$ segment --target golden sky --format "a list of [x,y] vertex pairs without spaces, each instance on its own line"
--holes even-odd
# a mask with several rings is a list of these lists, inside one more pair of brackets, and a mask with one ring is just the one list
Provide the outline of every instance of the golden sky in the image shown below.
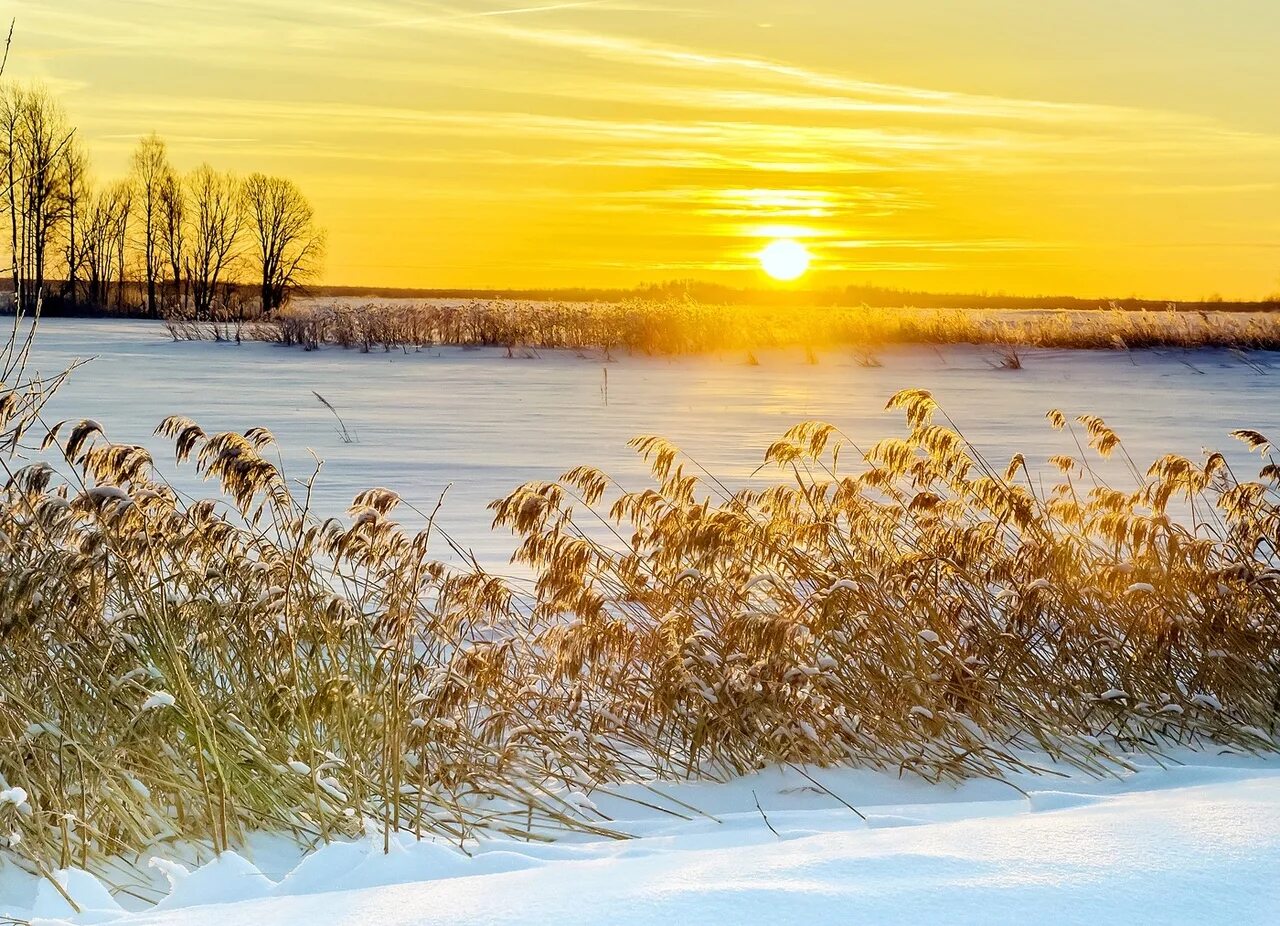
[[10,75],[43,78],[60,93],[103,178],[122,172],[137,137],[155,129],[168,140],[175,163],[285,173],[308,191],[329,234],[328,283],[444,287],[622,285],[689,276],[743,285],[762,281],[755,255],[773,237],[800,238],[814,254],[810,285],[874,284],[925,289],[1195,298],[1215,293],[1252,298],[1280,291],[1280,2],[1267,0],[474,0],[20,0]]

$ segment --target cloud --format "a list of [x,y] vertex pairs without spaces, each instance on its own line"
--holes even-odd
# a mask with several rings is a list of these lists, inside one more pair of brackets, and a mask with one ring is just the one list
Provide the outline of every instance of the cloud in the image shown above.
[[484,11],[474,13],[469,15],[484,17],[530,14],[606,6],[609,0],[580,0],[580,2],[567,2]]
[[[238,169],[266,169],[297,176],[337,217],[367,238],[400,221],[397,211],[447,216],[455,261],[466,261],[463,243],[519,220],[538,241],[557,234],[568,260],[601,265],[607,241],[623,249],[644,235],[650,270],[722,267],[725,249],[772,229],[799,228],[827,253],[827,266],[913,270],[1046,252],[1124,244],[1130,254],[1169,237],[1163,226],[1209,219],[1217,197],[1264,197],[1274,192],[1280,139],[1198,114],[1071,101],[1072,83],[1055,100],[875,80],[876,73],[796,42],[794,20],[762,36],[754,27],[760,15],[733,0],[700,0],[687,6],[642,0],[222,0],[145,0],[109,5],[96,0],[16,0],[19,22],[13,76],[36,73],[53,81],[94,152],[102,177],[123,170],[137,136],[155,128],[167,137],[179,165],[207,159]],[[1266,236],[1251,202],[1237,238]],[[676,261],[661,255],[680,241]]]
[[703,74],[709,72],[765,83],[822,92],[827,103],[838,108],[860,107],[868,111],[1047,121],[1129,121],[1169,118],[1167,114],[1151,114],[1126,108],[976,95],[869,81],[758,57],[695,49],[603,32],[544,28],[507,22],[476,22],[476,17],[446,6],[434,5],[441,15],[397,22],[396,26],[415,27],[425,31],[480,33],[492,38],[574,52],[615,63],[624,62],[647,67],[660,67]]

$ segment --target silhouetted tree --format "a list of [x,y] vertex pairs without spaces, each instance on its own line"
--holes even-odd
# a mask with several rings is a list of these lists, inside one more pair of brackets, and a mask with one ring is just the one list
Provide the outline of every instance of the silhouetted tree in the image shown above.
[[307,199],[290,179],[254,174],[243,184],[205,164],[184,179],[170,165],[166,143],[154,133],[142,139],[132,155],[130,176],[95,190],[89,181],[88,159],[60,105],[43,86],[0,85],[0,217],[8,217],[7,234],[16,304],[26,312],[34,308],[51,274],[61,275],[65,261],[65,297],[73,304],[82,298],[99,307],[135,309],[134,294],[150,316],[160,315],[167,300],[181,309],[191,305],[198,316],[209,317],[217,303],[240,304],[246,294],[236,287],[235,274],[242,242],[254,271],[262,312],[271,313],[286,301],[291,290],[315,276],[325,244]]
[[[88,198],[83,218],[80,224],[79,253],[86,277],[86,298],[92,305],[105,306],[109,304],[111,283],[118,282],[122,287],[125,271],[121,241],[127,237],[128,221],[132,195],[131,185],[126,181],[117,181],[98,191]],[[122,299],[118,288],[116,300]]]
[[242,188],[243,205],[253,242],[252,256],[259,281],[261,310],[267,315],[284,304],[290,290],[312,278],[317,271],[323,251],[324,235],[316,226],[313,209],[299,188],[288,179],[256,173],[246,179]]
[[66,161],[67,207],[66,252],[64,256],[67,269],[67,279],[66,296],[74,306],[79,297],[78,284],[83,261],[79,248],[86,201],[90,195],[87,178],[88,158],[80,144],[73,138],[64,149],[63,156]]
[[157,287],[161,266],[162,191],[167,178],[172,174],[164,141],[153,133],[141,140],[133,156],[132,165],[136,190],[138,218],[141,225],[141,246],[146,295],[146,309],[152,317],[158,314]]
[[13,263],[12,271],[15,294],[22,309],[33,310],[44,289],[49,249],[66,218],[68,161],[63,154],[72,137],[72,131],[61,106],[44,88],[7,85],[0,93],[0,168],[3,172],[4,188],[0,203],[10,219],[10,241]]
[[190,252],[187,262],[193,306],[198,317],[210,317],[219,282],[226,282],[234,259],[243,219],[242,203],[238,183],[233,175],[216,171],[207,164],[197,169],[188,180],[190,215]]
[[175,172],[169,171],[162,179],[159,192],[159,241],[161,254],[170,271],[173,290],[173,303],[181,308],[185,303],[183,270],[187,254],[187,223],[186,216],[187,192],[181,179]]

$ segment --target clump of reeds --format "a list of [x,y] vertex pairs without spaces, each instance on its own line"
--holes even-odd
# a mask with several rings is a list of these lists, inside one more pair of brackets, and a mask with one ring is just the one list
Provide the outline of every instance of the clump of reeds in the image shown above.
[[[500,704],[457,721],[445,707],[458,702],[455,665],[500,665],[509,645],[500,607],[510,594],[483,576],[450,576],[426,555],[430,529],[409,535],[390,518],[399,498],[380,488],[359,495],[346,522],[317,519],[266,455],[273,439],[264,429],[209,435],[186,419],[170,418],[158,430],[222,492],[216,499],[189,502],[156,476],[146,449],[110,442],[97,421],[64,422],[49,429],[34,463],[9,456],[0,502],[0,850],[40,874],[182,840],[220,852],[256,829],[284,832],[307,844],[366,832],[371,825],[463,842],[479,828],[537,838],[566,826],[598,831],[598,822],[569,799],[571,780],[540,741],[508,743]],[[13,448],[33,433],[49,384],[22,380],[19,358],[0,394],[0,430]]]
[[[782,477],[768,487],[730,490],[657,437],[634,442],[653,465],[654,486],[628,492],[587,466],[494,502],[495,525],[513,530],[536,582],[525,590],[480,571],[452,573],[430,556],[434,527],[410,534],[393,520],[401,499],[384,488],[360,493],[345,519],[319,519],[272,461],[267,431],[211,434],[185,418],[168,418],[158,430],[221,491],[215,499],[188,502],[156,475],[146,449],[109,442],[98,421],[53,426],[43,444],[63,465],[9,459],[0,505],[0,832],[8,854],[39,873],[184,841],[227,849],[255,829],[289,833],[306,844],[382,829],[465,842],[481,830],[540,840],[566,828],[612,832],[583,794],[654,776],[734,775],[772,762],[857,764],[941,779],[1002,775],[1049,757],[1103,776],[1123,769],[1130,751],[1158,756],[1175,745],[1273,751],[1280,696],[1280,512],[1275,491],[1280,471],[1263,434],[1238,433],[1266,458],[1258,479],[1241,479],[1218,453],[1199,461],[1168,455],[1115,489],[1086,455],[1055,457],[1060,484],[1043,490],[1018,458],[996,468],[940,416],[929,394],[912,389],[890,403],[906,413],[908,432],[859,451],[829,424],[799,424],[765,453]],[[0,400],[0,433],[31,434],[42,386],[15,380]],[[1119,437],[1095,417],[1072,423],[1055,411],[1050,420],[1104,457],[1123,453]]]
[[[326,345],[370,351],[414,350],[437,345],[615,351],[662,355],[673,355],[801,347],[812,357],[817,350],[850,345],[864,351],[892,344],[990,344],[1002,347],[1006,359],[1029,347],[1098,349],[1227,347],[1240,350],[1280,349],[1280,313],[1220,313],[1118,310],[1039,312],[908,308],[713,306],[684,300],[662,301],[636,300],[613,304],[513,302],[497,300],[454,304],[442,302],[360,306],[316,304],[292,306],[274,318],[244,326],[244,336],[312,349]],[[201,326],[186,326],[182,335],[214,336]]]
[[[795,427],[765,454],[787,477],[769,488],[730,491],[657,437],[634,442],[652,464],[656,487],[618,494],[605,512],[626,547],[602,547],[576,526],[575,508],[595,508],[612,486],[603,474],[581,467],[553,485],[532,484],[495,504],[496,520],[523,537],[518,556],[539,575],[533,619],[545,625],[542,673],[568,686],[582,733],[643,748],[650,762],[671,775],[715,767],[736,774],[769,762],[855,763],[911,771],[932,779],[998,775],[1040,753],[1100,774],[1125,765],[1124,751],[1158,755],[1176,745],[1224,744],[1246,751],[1273,750],[1280,707],[1280,510],[1276,490],[1280,473],[1266,437],[1251,431],[1236,435],[1267,455],[1258,480],[1240,480],[1219,453],[1199,462],[1169,454],[1134,476],[1129,490],[1108,486],[1086,457],[1056,456],[1060,484],[1042,489],[1019,456],[997,469],[937,416],[930,394],[909,389],[889,403],[907,414],[909,432],[858,451],[831,425],[813,422]],[[1055,411],[1050,419],[1107,458],[1122,446],[1102,420],[1085,415],[1073,425]],[[861,465],[848,474],[838,466],[852,455]]]

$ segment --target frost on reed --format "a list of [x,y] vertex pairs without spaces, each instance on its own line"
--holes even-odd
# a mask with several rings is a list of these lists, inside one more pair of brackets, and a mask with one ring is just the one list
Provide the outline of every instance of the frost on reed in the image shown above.
[[[292,307],[271,320],[244,325],[243,336],[313,349],[328,345],[371,351],[408,350],[437,345],[588,349],[667,355],[789,347],[873,346],[902,343],[968,343],[1031,347],[1122,349],[1126,348],[1223,346],[1241,349],[1280,349],[1280,313],[1104,311],[1009,311],[900,308],[716,306],[687,301],[636,300],[611,304],[512,302],[498,300],[456,304],[437,302],[378,305],[305,305]],[[224,325],[170,322],[174,338],[228,338]]]
[[[159,426],[183,459],[221,487],[217,500],[187,501],[154,474],[147,450],[109,442],[96,421],[54,426],[44,444],[65,466],[9,459],[0,510],[0,828],[9,856],[38,872],[191,841],[218,852],[258,829],[289,833],[307,845],[381,828],[464,842],[482,830],[541,840],[567,829],[613,832],[589,798],[624,781],[696,775],[733,776],[770,763],[850,763],[942,780],[1001,775],[1050,759],[1099,775],[1121,773],[1132,751],[1158,756],[1173,746],[1274,750],[1280,675],[1277,467],[1269,455],[1259,481],[1239,480],[1217,453],[1202,463],[1167,455],[1121,490],[1097,478],[1092,456],[1124,452],[1103,421],[1050,417],[1080,436],[1080,458],[1056,457],[1061,484],[1042,492],[1019,458],[997,471],[939,417],[929,394],[908,390],[890,403],[906,412],[908,432],[858,452],[829,424],[801,424],[767,450],[777,484],[734,492],[682,461],[677,449],[654,437],[635,442],[653,465],[654,486],[627,493],[592,468],[576,468],[556,483],[527,485],[494,504],[496,526],[514,529],[537,584],[523,591],[482,572],[452,574],[428,555],[432,528],[410,534],[393,521],[399,498],[383,488],[361,493],[346,519],[319,520],[270,459],[268,432],[209,434],[180,417]],[[35,422],[6,396],[31,390],[7,390],[0,425],[12,431]],[[1271,454],[1262,434],[1240,433],[1256,449]]]

